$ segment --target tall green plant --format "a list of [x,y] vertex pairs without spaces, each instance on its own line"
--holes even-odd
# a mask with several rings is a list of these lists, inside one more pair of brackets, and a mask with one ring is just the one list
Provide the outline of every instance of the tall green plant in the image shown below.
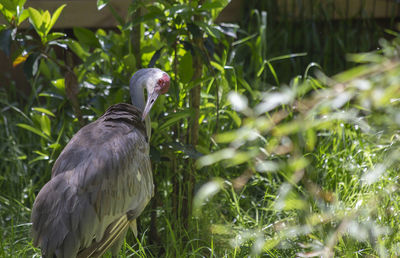
[[[364,64],[330,78],[319,72],[319,80],[323,82],[324,88],[314,91],[322,85],[313,78],[309,77],[293,81],[291,85],[276,91],[264,93],[254,106],[248,106],[248,98],[233,91],[230,95],[231,106],[242,116],[242,124],[239,129],[219,134],[215,138],[221,149],[198,160],[199,167],[221,164],[225,169],[240,167],[244,174],[233,180],[216,179],[206,184],[200,189],[195,202],[199,215],[204,213],[204,203],[215,195],[213,203],[228,200],[231,207],[228,215],[224,206],[219,206],[219,214],[227,219],[216,223],[212,229],[221,242],[229,235],[232,239],[232,244],[241,255],[249,253],[256,254],[265,253],[274,256],[296,255],[305,257],[324,256],[347,256],[351,254],[389,256],[398,252],[391,243],[398,241],[399,220],[391,215],[397,211],[397,180],[392,180],[396,175],[398,161],[397,124],[394,114],[398,112],[399,78],[398,45],[397,40],[391,44],[383,40],[383,51],[351,56],[351,59]],[[235,220],[228,220],[235,215]]]

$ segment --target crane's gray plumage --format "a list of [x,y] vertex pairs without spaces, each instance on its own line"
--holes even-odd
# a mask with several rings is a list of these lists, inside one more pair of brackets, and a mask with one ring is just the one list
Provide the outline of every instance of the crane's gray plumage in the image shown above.
[[165,93],[169,86],[169,77],[159,69],[141,69],[131,79],[131,94],[133,105],[125,104],[117,104],[112,106],[97,120],[78,131],[64,149],[58,158],[53,167],[51,180],[42,188],[35,201],[32,211],[33,235],[34,245],[41,248],[44,257],[95,257],[99,256],[112,246],[113,255],[117,254],[129,225],[135,227],[135,220],[143,210],[153,194],[153,183],[148,143],[149,121],[143,112],[150,104],[150,109],[155,100],[148,100],[149,104],[144,104],[143,88],[146,87],[149,96]]

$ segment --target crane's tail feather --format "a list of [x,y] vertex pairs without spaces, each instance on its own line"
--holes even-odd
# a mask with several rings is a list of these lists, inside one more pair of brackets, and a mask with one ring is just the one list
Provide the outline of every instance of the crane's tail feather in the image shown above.
[[90,246],[86,248],[79,252],[77,258],[100,257],[125,233],[131,222],[128,218],[126,214],[119,219],[112,223],[106,230],[103,237],[100,242],[95,242]]

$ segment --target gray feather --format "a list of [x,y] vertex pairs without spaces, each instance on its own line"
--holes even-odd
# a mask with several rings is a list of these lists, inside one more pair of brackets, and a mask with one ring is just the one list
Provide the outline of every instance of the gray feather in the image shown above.
[[33,233],[34,245],[41,247],[43,255],[51,257],[55,255],[59,257],[76,257],[79,251],[88,247],[96,241],[101,240],[107,227],[130,210],[136,215],[140,214],[153,194],[153,182],[150,161],[147,154],[149,148],[146,137],[145,126],[141,120],[141,112],[131,105],[127,104],[118,104],[110,107],[102,117],[78,131],[61,153],[53,168],[51,180],[42,188],[35,201],[32,212]]

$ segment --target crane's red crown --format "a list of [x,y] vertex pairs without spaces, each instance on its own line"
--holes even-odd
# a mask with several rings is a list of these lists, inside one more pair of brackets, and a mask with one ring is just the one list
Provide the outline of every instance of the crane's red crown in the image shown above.
[[157,82],[156,90],[161,94],[165,94],[169,89],[170,83],[170,79],[169,77],[165,72],[160,79]]

